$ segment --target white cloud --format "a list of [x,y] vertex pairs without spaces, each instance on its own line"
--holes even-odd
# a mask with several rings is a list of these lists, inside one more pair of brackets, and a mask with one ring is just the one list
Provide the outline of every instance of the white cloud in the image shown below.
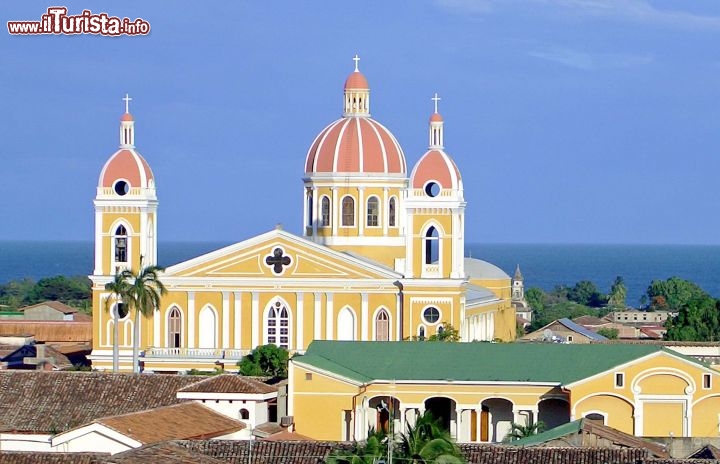
[[528,52],[528,55],[541,59],[553,62],[576,69],[587,70],[592,70],[614,68],[622,68],[647,64],[653,62],[653,57],[649,55],[619,54],[613,53],[591,53],[567,48],[557,47],[550,47],[545,49]]

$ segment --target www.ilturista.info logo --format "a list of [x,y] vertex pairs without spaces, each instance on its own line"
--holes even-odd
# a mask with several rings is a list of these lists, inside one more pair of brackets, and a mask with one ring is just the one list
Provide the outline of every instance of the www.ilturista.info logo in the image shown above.
[[112,36],[131,35],[147,35],[150,31],[150,24],[141,18],[133,20],[127,18],[112,17],[105,13],[94,14],[89,10],[84,10],[80,15],[68,16],[66,7],[51,7],[47,9],[47,13],[42,15],[40,21],[7,21],[8,33],[15,35],[67,34],[90,34]]

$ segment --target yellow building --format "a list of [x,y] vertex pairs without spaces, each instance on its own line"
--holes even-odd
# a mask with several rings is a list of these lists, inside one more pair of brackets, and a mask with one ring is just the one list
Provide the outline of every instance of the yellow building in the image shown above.
[[290,359],[289,414],[293,415],[297,432],[316,439],[329,440],[360,440],[366,438],[368,429],[402,432],[427,410],[437,417],[459,442],[501,442],[510,430],[512,422],[526,424],[541,421],[550,428],[584,417],[602,421],[605,425],[641,437],[720,437],[720,373],[692,359],[656,345],[605,344],[571,345],[564,344],[387,342],[382,343],[315,341],[304,354]]
[[[356,67],[346,80],[343,95],[343,115],[320,132],[307,151],[303,180],[304,223],[301,236],[277,229],[167,268],[160,278],[170,291],[153,317],[140,319],[140,341],[144,370],[179,371],[191,368],[208,369],[221,365],[231,371],[240,357],[259,345],[271,343],[302,353],[313,340],[391,341],[437,334],[448,324],[459,330],[463,341],[515,339],[515,314],[510,302],[510,277],[491,263],[464,257],[465,202],[460,170],[444,149],[444,122],[437,110],[438,95],[429,125],[429,147],[409,173],[401,145],[387,128],[370,117],[370,88],[360,70]],[[120,122],[120,149],[111,156],[101,171],[95,202],[95,265],[93,275],[93,368],[104,369],[111,367],[114,305],[110,312],[103,310],[112,295],[103,288],[117,270],[147,265],[157,263],[157,197],[154,173],[135,147],[135,123],[126,99],[126,111]],[[129,370],[133,331],[133,314],[124,314],[120,305],[121,369]]]

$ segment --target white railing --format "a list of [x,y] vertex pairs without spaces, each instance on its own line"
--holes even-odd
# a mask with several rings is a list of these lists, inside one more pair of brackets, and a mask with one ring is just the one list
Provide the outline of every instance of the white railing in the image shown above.
[[425,277],[439,277],[440,275],[440,268],[439,264],[424,264],[423,267],[422,272],[422,276]]
[[194,348],[166,348],[150,347],[145,350],[143,357],[147,359],[150,358],[186,358],[209,359],[223,359],[238,360],[243,357],[243,350],[231,349]]

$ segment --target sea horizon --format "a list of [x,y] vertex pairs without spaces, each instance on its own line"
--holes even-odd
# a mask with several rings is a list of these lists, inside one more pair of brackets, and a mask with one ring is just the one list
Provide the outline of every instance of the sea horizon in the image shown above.
[[[600,243],[592,244],[570,243],[467,243],[465,256],[491,262],[512,277],[516,265],[520,265],[526,288],[537,287],[549,292],[557,285],[572,285],[581,280],[593,281],[601,291],[607,292],[616,276],[622,276],[628,289],[627,305],[637,307],[651,280],[663,280],[675,276],[694,282],[714,297],[720,297],[720,245],[684,244],[618,244]],[[57,275],[74,276],[92,274],[94,262],[94,242],[86,240],[0,240],[0,284],[25,278],[38,279]],[[169,266],[235,243],[230,241],[182,241],[162,241],[158,245],[158,264]]]

